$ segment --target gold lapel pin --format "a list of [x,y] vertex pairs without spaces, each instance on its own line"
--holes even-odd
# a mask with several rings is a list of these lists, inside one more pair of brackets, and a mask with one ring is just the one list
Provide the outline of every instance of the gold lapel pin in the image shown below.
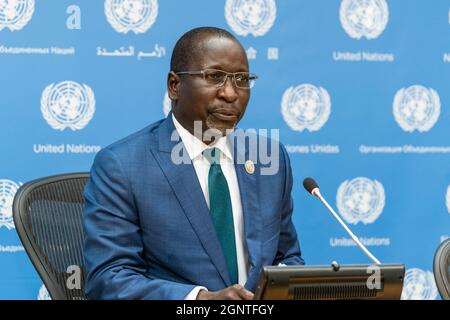
[[245,163],[245,169],[248,174],[253,174],[255,170],[255,166],[253,162],[251,160],[247,160]]

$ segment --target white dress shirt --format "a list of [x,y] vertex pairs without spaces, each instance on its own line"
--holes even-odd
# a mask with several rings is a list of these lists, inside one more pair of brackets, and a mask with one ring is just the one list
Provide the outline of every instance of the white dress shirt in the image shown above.
[[[192,162],[207,204],[209,208],[209,200],[208,179],[210,164],[208,160],[203,155],[203,151],[209,148],[218,148],[221,152],[221,157],[220,162],[222,171],[227,181],[230,194],[233,216],[237,259],[238,273],[238,280],[239,284],[244,285],[247,279],[248,269],[248,257],[247,250],[244,239],[244,227],[242,206],[237,178],[232,154],[230,140],[226,137],[222,137],[213,144],[207,145],[193,135],[180,124],[172,113],[172,118],[176,129]],[[207,288],[199,286],[193,289],[185,298],[187,300],[192,300],[196,299],[199,291]]]

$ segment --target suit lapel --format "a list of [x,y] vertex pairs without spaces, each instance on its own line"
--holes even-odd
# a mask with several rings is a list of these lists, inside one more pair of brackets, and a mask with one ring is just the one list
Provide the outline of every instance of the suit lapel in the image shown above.
[[243,212],[245,240],[246,242],[250,265],[249,276],[249,281],[253,270],[260,264],[262,253],[262,244],[261,240],[262,224],[262,218],[260,212],[258,194],[258,185],[257,176],[259,173],[259,169],[255,158],[254,160],[255,170],[252,174],[247,172],[245,168],[245,161],[249,159],[249,148],[243,138],[236,135],[232,138],[233,144],[235,166],[239,187]]
[[[210,217],[209,209],[206,202],[194,168],[185,148],[178,136],[170,113],[165,121],[160,125],[158,134],[159,138],[159,150],[151,149],[151,150],[174,192],[179,202],[204,248],[221,276],[226,286],[231,284],[220,244]],[[171,154],[175,147],[188,159],[188,163],[175,164],[171,157]]]

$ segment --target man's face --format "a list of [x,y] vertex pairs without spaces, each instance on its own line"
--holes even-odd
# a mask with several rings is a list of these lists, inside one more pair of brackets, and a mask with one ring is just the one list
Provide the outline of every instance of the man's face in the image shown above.
[[[220,87],[207,83],[201,75],[175,75],[170,72],[168,82],[170,98],[175,101],[173,112],[178,121],[193,134],[194,121],[201,121],[203,131],[210,129],[216,129],[225,134],[226,129],[232,129],[243,116],[250,97],[250,89],[235,88],[232,78],[228,77],[224,85]],[[239,44],[229,38],[207,37],[202,42],[200,53],[193,60],[193,64],[186,70],[179,71],[195,71],[207,69],[216,69],[228,72],[249,72],[247,57]]]

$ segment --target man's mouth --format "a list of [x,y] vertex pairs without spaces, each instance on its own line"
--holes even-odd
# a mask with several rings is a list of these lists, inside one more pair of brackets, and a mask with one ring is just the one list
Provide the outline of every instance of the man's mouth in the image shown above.
[[215,113],[213,113],[211,114],[220,120],[230,122],[236,122],[237,120],[237,115],[231,114]]
[[223,121],[232,122],[237,122],[238,118],[238,114],[235,112],[224,110],[218,110],[211,112],[211,114],[218,119]]

